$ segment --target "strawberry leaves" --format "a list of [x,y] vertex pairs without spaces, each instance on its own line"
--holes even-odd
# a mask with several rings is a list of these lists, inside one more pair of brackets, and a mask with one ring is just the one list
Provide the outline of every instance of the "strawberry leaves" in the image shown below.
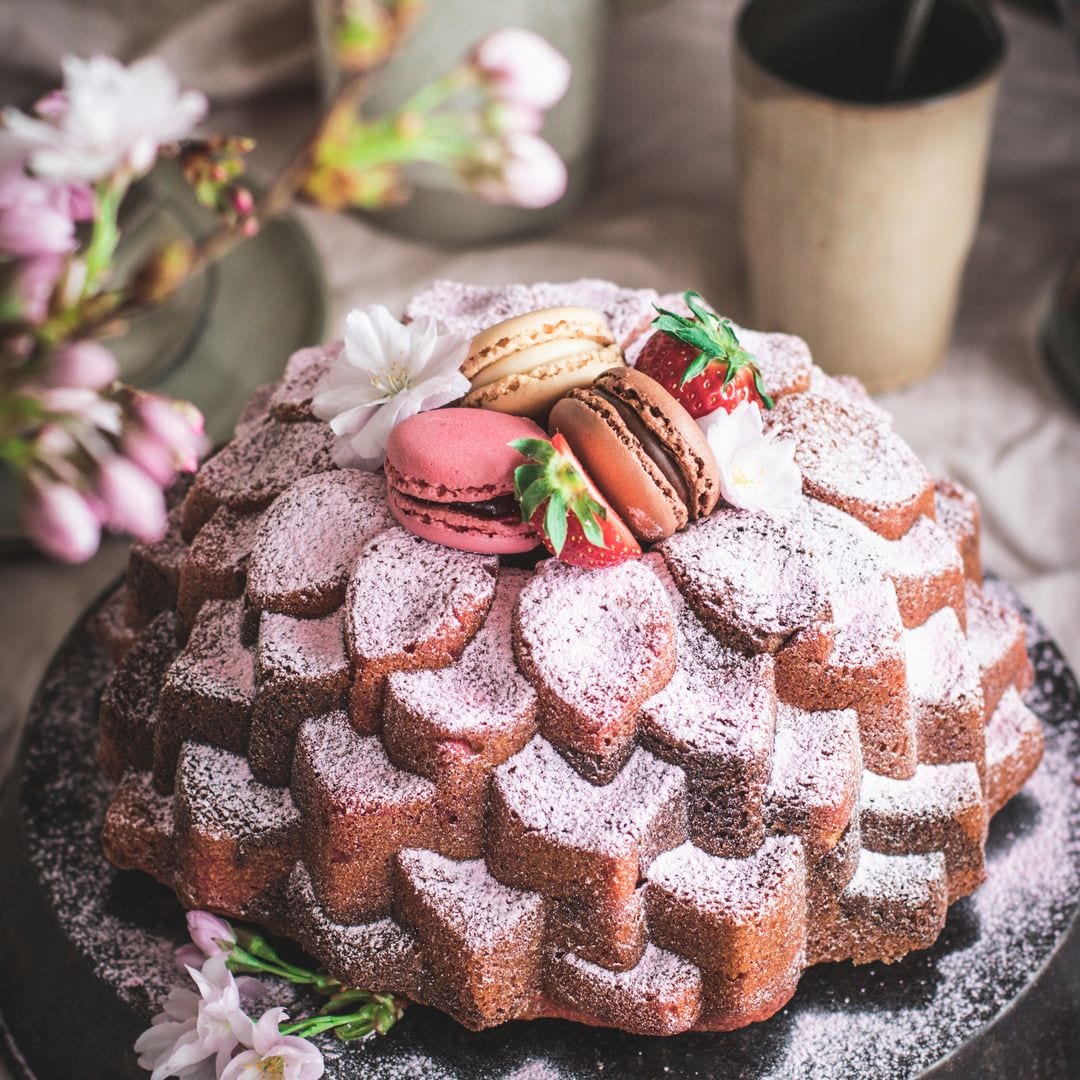
[[521,506],[523,522],[532,521],[540,507],[547,503],[542,526],[556,556],[560,555],[566,541],[569,512],[577,519],[587,540],[595,546],[603,548],[606,544],[598,519],[605,520],[608,510],[591,496],[587,483],[578,468],[549,441],[538,439],[513,440],[509,445],[531,461],[518,467],[514,475],[514,493]]
[[698,292],[686,291],[683,298],[694,316],[689,318],[656,306],[658,314],[651,325],[660,331],[698,351],[680,376],[679,387],[683,386],[699,376],[712,364],[722,364],[726,367],[722,387],[726,387],[743,372],[750,375],[757,393],[765,408],[773,408],[773,401],[767,392],[753,356],[741,346],[729,320],[720,317],[708,307]]
[[516,440],[509,445],[529,460],[515,470],[514,485],[524,521],[529,522],[539,531],[547,549],[564,562],[584,568],[597,569],[639,557],[642,550],[633,535],[586,474],[562,434],[557,432],[551,440],[537,439]]

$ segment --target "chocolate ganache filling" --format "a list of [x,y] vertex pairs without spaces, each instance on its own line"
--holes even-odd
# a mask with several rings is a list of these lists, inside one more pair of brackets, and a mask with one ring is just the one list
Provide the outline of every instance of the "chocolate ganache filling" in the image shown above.
[[648,456],[654,463],[692,515],[694,504],[689,490],[676,458],[668,448],[644,423],[636,412],[628,405],[605,389],[593,386],[592,391],[602,398],[616,410],[630,433],[639,443]]
[[521,515],[520,507],[513,494],[507,494],[492,499],[478,502],[439,502],[411,497],[413,502],[425,507],[444,510],[449,509],[485,520],[497,520],[512,519],[519,522]]

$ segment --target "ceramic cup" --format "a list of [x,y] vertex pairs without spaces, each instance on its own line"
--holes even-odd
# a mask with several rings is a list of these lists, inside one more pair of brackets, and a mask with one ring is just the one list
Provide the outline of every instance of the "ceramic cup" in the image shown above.
[[943,357],[950,338],[961,276],[978,222],[994,105],[1005,41],[988,5],[980,0],[936,0],[909,76],[898,93],[889,87],[889,76],[906,0],[749,0],[739,16],[736,35],[737,131],[741,232],[754,325],[803,335],[819,363],[829,371],[857,374],[872,391],[900,387],[928,373]]

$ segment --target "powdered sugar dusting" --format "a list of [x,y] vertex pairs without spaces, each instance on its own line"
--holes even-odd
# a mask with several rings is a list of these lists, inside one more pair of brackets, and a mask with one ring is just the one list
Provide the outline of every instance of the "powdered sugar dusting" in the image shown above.
[[575,847],[619,855],[642,846],[654,818],[668,806],[684,798],[685,780],[681,769],[665,763],[638,748],[614,780],[606,786],[595,786],[580,776],[547,741],[537,736],[520,752],[495,771],[495,783],[503,799],[527,828],[539,831],[559,842]]
[[707,911],[719,912],[736,922],[756,916],[777,897],[786,894],[795,882],[801,885],[804,867],[801,841],[796,836],[767,837],[757,852],[747,858],[734,859],[711,856],[688,842],[661,855],[647,869],[648,880],[672,895],[680,897]]
[[288,790],[270,787],[255,781],[246,758],[222,749],[195,743],[186,743],[181,752],[178,768],[177,791],[181,792],[185,811],[200,831],[222,839],[240,841],[261,837],[274,832],[285,832],[299,822],[299,815]]
[[515,925],[542,915],[543,901],[539,894],[502,885],[492,877],[482,859],[454,861],[430,851],[414,849],[402,851],[397,857],[398,865],[416,892],[437,913],[437,917],[472,947],[482,950],[488,949],[505,936],[513,933]]
[[519,570],[501,567],[494,601],[484,624],[465,649],[460,660],[446,668],[392,673],[388,681],[388,695],[416,715],[430,718],[441,738],[460,738],[472,744],[482,742],[485,736],[518,723],[530,721],[535,716],[536,694],[514,664],[511,636],[512,617],[526,574]]
[[438,318],[450,330],[472,337],[484,329],[506,319],[539,309],[566,306],[591,307],[604,315],[618,342],[625,346],[644,330],[655,313],[652,306],[658,295],[653,289],[626,289],[603,280],[583,279],[566,283],[537,283],[533,285],[479,286],[450,281],[437,281],[411,299],[405,309],[405,321],[427,316]]
[[471,612],[485,612],[494,598],[497,558],[471,554],[432,544],[396,527],[383,532],[364,546],[353,571],[347,603],[347,631],[352,653],[360,661],[417,651],[423,644],[436,640],[452,630],[458,632]]
[[639,563],[631,561],[599,571],[584,571],[550,560],[522,590],[516,618],[518,658],[540,690],[570,707],[582,724],[602,730],[620,724],[626,713],[633,713],[642,700],[671,676],[674,629],[670,600],[660,582]]
[[807,494],[840,507],[868,524],[873,530],[894,539],[904,534],[920,513],[933,511],[932,479],[910,448],[897,436],[878,408],[864,402],[834,380],[815,372],[815,383],[807,392],[781,398],[766,416],[768,428],[776,437],[793,439],[796,443],[795,459],[803,474],[803,488]]
[[725,643],[747,652],[775,651],[795,632],[832,617],[825,575],[820,560],[794,521],[785,522],[768,516],[724,508],[657,545],[688,601],[705,625]]
[[340,470],[301,478],[273,502],[254,540],[248,574],[247,593],[257,606],[294,615],[318,615],[327,613],[343,601],[347,579],[364,542],[394,524],[386,499],[386,483],[381,475],[355,470]]

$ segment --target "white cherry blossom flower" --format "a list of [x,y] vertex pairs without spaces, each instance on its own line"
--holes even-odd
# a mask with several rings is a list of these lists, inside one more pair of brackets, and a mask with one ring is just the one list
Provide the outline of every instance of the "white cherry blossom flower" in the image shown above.
[[252,1046],[253,1023],[241,1007],[240,988],[228,968],[223,953],[209,958],[200,970],[189,968],[189,973],[199,989],[201,997],[196,1024],[196,1029],[203,1048],[216,1055],[218,1074],[238,1045]]
[[3,111],[3,121],[14,136],[36,147],[29,158],[34,173],[68,181],[99,181],[118,173],[129,179],[145,172],[153,165],[159,145],[186,137],[207,110],[206,96],[194,91],[181,92],[176,76],[162,60],[150,56],[126,67],[109,56],[95,55],[86,60],[67,55],[63,60],[64,88],[38,104],[36,118],[9,107]]
[[784,440],[775,440],[763,431],[761,411],[756,405],[743,401],[730,413],[720,409],[699,420],[719,467],[721,493],[725,501],[740,509],[770,513],[792,509],[798,504],[801,487],[801,473],[794,460],[795,443]]
[[308,1040],[295,1036],[281,1035],[280,1023],[288,1017],[283,1008],[273,1008],[266,1011],[253,1027],[251,1048],[233,1057],[219,1074],[220,1080],[317,1080],[324,1075],[325,1067],[321,1052]]
[[338,465],[375,470],[382,464],[390,431],[400,422],[420,412],[443,406],[463,396],[471,386],[460,370],[470,342],[464,335],[448,332],[434,318],[424,317],[403,325],[381,304],[351,311],[345,323],[345,346],[316,387],[312,405],[316,416],[328,422],[338,438],[333,455]]
[[251,1047],[255,1025],[243,1009],[244,1000],[253,1001],[263,994],[263,986],[258,980],[244,977],[236,980],[227,969],[224,954],[207,959],[201,970],[188,966],[187,972],[195,982],[199,992],[186,988],[176,988],[171,991],[161,1012],[153,1018],[151,1027],[140,1036],[135,1045],[141,1067],[151,1071],[151,1080],[181,1077],[187,1080],[211,1080],[220,1075],[237,1047]]
[[183,1077],[187,1080],[214,1080],[216,1069],[212,1053],[204,1048],[196,1028],[201,997],[189,988],[174,988],[170,993],[160,1013],[153,1017],[152,1026],[141,1034],[135,1045],[139,1066],[151,1072],[151,1080],[165,1080],[170,1077]]

